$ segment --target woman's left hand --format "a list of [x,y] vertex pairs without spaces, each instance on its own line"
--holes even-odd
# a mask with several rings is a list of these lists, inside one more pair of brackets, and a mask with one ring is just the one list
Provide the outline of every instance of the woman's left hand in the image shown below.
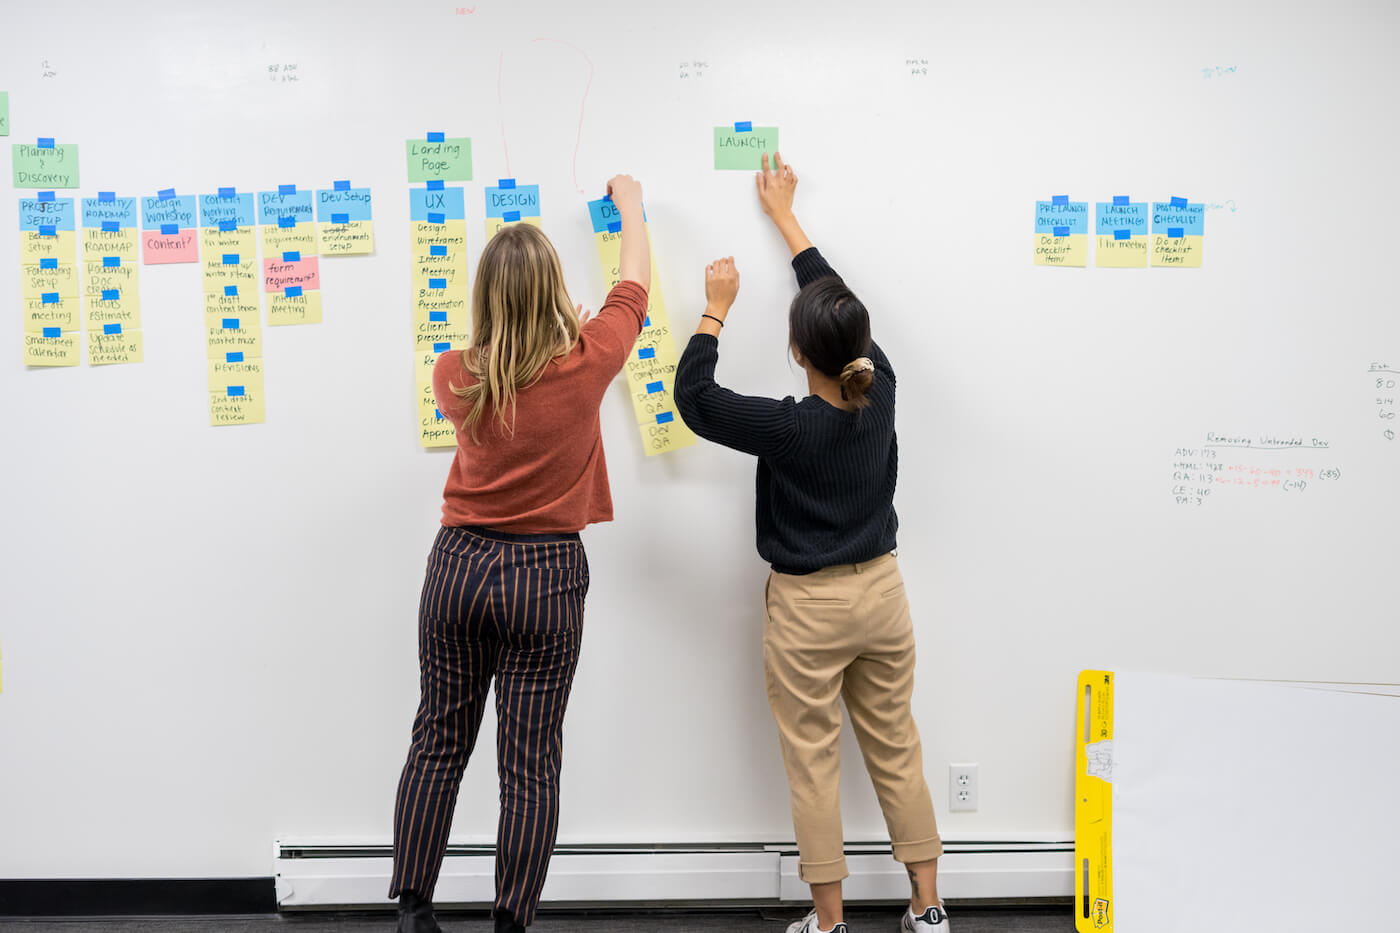
[[591,319],[593,312],[590,310],[585,310],[581,303],[576,305],[576,310],[578,315],[580,327],[584,326]]
[[705,287],[707,302],[706,312],[723,318],[736,299],[740,281],[738,272],[732,256],[718,259],[706,266]]

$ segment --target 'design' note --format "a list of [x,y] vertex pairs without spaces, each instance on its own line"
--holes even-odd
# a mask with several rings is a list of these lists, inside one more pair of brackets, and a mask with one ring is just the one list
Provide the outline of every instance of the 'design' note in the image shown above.
[[429,133],[427,139],[408,139],[406,143],[408,182],[443,181],[472,181],[471,139],[464,137],[448,138],[439,133]]
[[486,211],[486,237],[488,241],[506,227],[514,224],[523,223],[537,227],[541,226],[540,194],[538,185],[517,185],[514,179],[501,179],[496,187],[487,187],[484,192]]
[[778,150],[779,140],[779,131],[777,127],[752,127],[745,123],[737,123],[732,126],[714,127],[714,169],[719,170],[759,170],[762,166],[762,157],[765,153],[772,154]]
[[1071,201],[1064,195],[1055,195],[1050,201],[1036,201],[1034,231],[1034,261],[1036,265],[1082,267],[1087,266],[1088,203]]
[[12,144],[13,176],[13,186],[17,188],[79,188],[79,153],[77,144],[57,144],[51,139],[39,139],[35,144]]

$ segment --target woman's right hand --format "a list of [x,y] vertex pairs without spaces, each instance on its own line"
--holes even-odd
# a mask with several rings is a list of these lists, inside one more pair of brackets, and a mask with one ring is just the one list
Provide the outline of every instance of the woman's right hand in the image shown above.
[[760,204],[765,213],[776,220],[781,215],[791,213],[798,179],[791,166],[783,162],[780,153],[774,153],[773,169],[770,173],[768,153],[762,154],[762,168],[756,175],[756,184]]
[[620,211],[624,208],[634,207],[640,209],[642,205],[642,187],[640,182],[625,174],[619,174],[610,179],[607,185],[607,193],[611,198]]

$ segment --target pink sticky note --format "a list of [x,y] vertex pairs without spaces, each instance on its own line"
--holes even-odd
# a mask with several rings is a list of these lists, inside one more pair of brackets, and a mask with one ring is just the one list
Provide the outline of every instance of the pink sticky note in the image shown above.
[[158,231],[142,231],[143,259],[144,264],[193,263],[199,261],[196,232],[192,229],[183,229],[174,234],[163,234]]
[[291,286],[300,286],[306,290],[319,290],[319,256],[308,256],[294,262],[285,262],[280,259],[264,258],[264,269],[265,291],[269,293],[280,292]]

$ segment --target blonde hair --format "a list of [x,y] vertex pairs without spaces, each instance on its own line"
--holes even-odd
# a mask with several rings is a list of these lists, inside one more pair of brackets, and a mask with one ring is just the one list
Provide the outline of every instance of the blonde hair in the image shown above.
[[463,367],[478,380],[475,385],[449,387],[468,407],[463,423],[469,428],[473,442],[479,443],[478,429],[489,411],[494,412],[505,430],[513,434],[517,390],[535,383],[552,360],[570,353],[579,337],[579,321],[566,289],[560,260],[547,237],[536,227],[523,223],[506,227],[488,242],[480,257],[472,301],[470,345],[461,354]]

